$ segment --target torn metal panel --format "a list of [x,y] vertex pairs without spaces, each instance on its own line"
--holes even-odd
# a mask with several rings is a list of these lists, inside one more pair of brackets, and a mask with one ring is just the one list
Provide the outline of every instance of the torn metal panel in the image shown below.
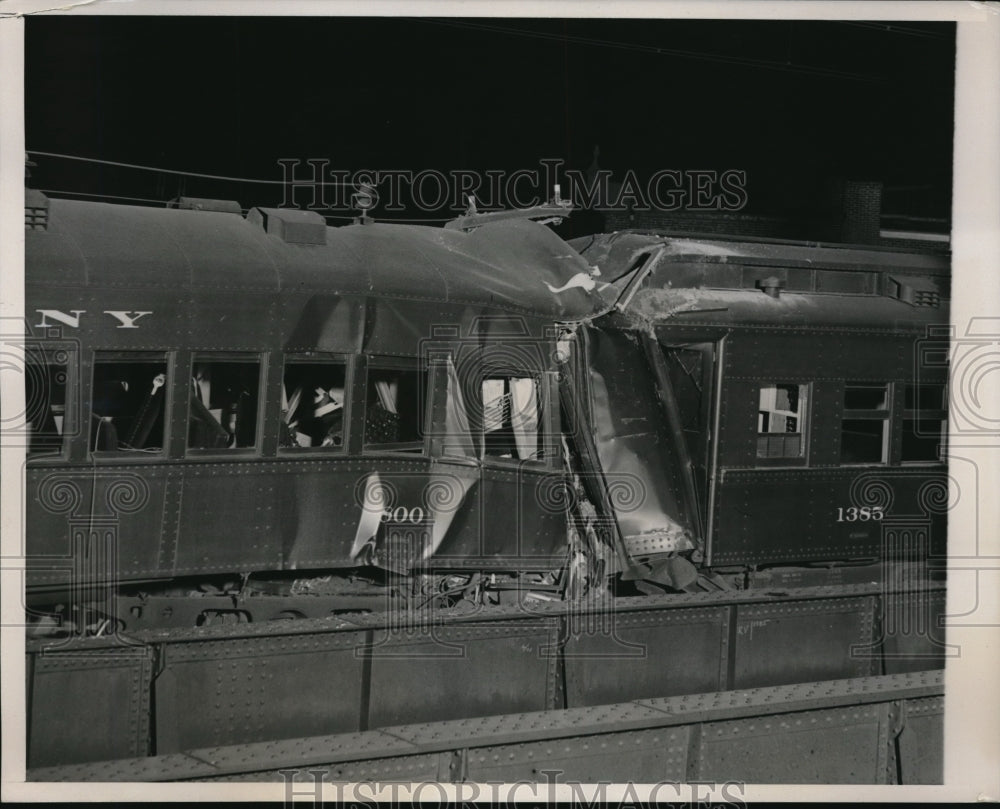
[[586,333],[589,342],[591,403],[596,447],[611,493],[611,502],[626,542],[638,554],[646,555],[693,549],[697,540],[695,511],[685,498],[685,472],[682,452],[675,446],[658,400],[657,385],[641,346],[632,334],[589,328]]
[[570,241],[611,286],[597,286],[606,301],[641,322],[742,324],[860,326],[881,322],[920,327],[941,317],[947,307],[949,263],[947,256],[882,250],[852,246],[714,237],[697,238],[625,231]]
[[[430,558],[439,548],[474,483],[474,479],[449,474],[446,469],[437,469],[424,478],[413,480],[396,476],[383,482],[378,471],[371,471],[364,480],[361,510],[350,555],[355,564],[374,564],[401,573],[409,572],[411,567]],[[423,487],[418,497],[415,492],[415,483]]]
[[503,221],[531,219],[540,220],[542,224],[553,223],[558,223],[572,212],[573,206],[571,202],[567,201],[534,206],[526,209],[504,210],[479,213],[475,211],[474,201],[470,206],[470,211],[464,215],[446,223],[445,229],[470,230],[488,224]]
[[945,256],[932,254],[882,249],[864,246],[767,239],[756,240],[752,237],[732,238],[717,235],[701,237],[661,234],[628,230],[570,240],[570,245],[577,249],[590,263],[598,265],[609,281],[626,268],[637,254],[666,246],[673,263],[698,264],[705,271],[713,265],[727,264],[762,267],[814,267],[828,269],[861,270],[878,267],[920,275],[939,272]]
[[629,308],[629,314],[639,321],[683,326],[692,323],[726,326],[735,323],[749,325],[818,327],[822,326],[868,328],[877,323],[891,324],[896,328],[918,329],[940,322],[947,312],[930,306],[915,307],[900,300],[874,296],[852,295],[841,296],[786,292],[775,298],[760,290],[740,289],[650,288],[638,291]]

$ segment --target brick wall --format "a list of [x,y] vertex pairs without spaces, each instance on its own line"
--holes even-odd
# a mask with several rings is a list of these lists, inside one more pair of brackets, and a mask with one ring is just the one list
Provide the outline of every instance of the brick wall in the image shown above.
[[880,244],[880,222],[882,199],[882,183],[875,181],[845,181],[843,189],[840,241],[858,244]]

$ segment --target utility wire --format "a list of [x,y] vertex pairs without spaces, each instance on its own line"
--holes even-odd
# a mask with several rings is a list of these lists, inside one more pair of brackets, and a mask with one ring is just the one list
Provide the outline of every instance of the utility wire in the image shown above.
[[912,28],[900,25],[889,21],[883,22],[843,21],[836,21],[843,25],[874,30],[886,33],[894,33],[928,39],[934,39],[942,41],[953,41],[954,37],[946,33]]
[[[127,201],[142,202],[160,205],[165,205],[170,201],[160,199],[142,198],[104,194],[80,192],[67,190],[49,189],[38,189],[45,194],[57,194],[79,196],[91,198],[108,199]],[[244,213],[249,209],[241,209]]]
[[412,18],[418,22],[526,37],[611,48],[698,60],[778,70],[782,71],[872,83],[888,83],[886,78],[815,66],[800,65],[748,57],[742,57],[693,51],[563,34],[548,33],[496,25],[422,18]]
[[[271,180],[244,178],[215,175],[168,169],[125,163],[94,158],[32,150],[28,150],[28,154],[32,155],[72,160],[161,173],[206,179],[260,184],[287,185],[285,180]],[[326,186],[356,187],[350,183],[324,182]]]

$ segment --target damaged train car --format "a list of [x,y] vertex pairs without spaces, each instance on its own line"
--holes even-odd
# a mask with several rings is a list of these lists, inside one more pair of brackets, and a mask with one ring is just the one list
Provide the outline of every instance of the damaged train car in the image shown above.
[[[332,229],[315,213],[188,201],[166,210],[53,199],[29,191],[26,258],[26,475],[29,776],[39,779],[275,777],[274,745],[288,745],[295,763],[326,766],[344,780],[371,773],[446,780],[534,776],[529,748],[564,737],[566,766],[593,774],[595,743],[624,734],[645,753],[601,760],[612,780],[715,777],[909,782],[939,779],[946,468],[948,262],[941,256],[859,248],[622,232],[566,242],[526,214],[468,216],[443,228],[364,223]],[[714,758],[697,723],[724,726],[773,713],[776,705],[826,723],[824,764],[778,773],[730,751]],[[474,738],[442,747],[440,727],[400,750],[379,729],[473,719],[484,722]],[[636,705],[703,694],[717,710],[678,721],[683,712]],[[209,747],[241,754],[212,769],[187,752]],[[747,688],[759,712],[730,714],[724,703]],[[300,753],[303,737],[333,738],[318,759]],[[890,728],[905,707],[932,732]],[[683,756],[668,755],[659,734],[683,734]],[[821,701],[797,691],[819,680],[831,685]],[[510,734],[511,716],[546,716]],[[595,706],[619,706],[587,726]],[[517,749],[502,760],[483,751]]]

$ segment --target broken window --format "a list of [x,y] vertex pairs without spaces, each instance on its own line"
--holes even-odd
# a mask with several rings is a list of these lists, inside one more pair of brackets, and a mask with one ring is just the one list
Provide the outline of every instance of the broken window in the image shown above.
[[844,408],[841,433],[841,464],[879,464],[887,462],[888,450],[890,406],[890,389],[888,383],[847,382],[844,391]]
[[372,449],[411,452],[421,452],[423,447],[424,394],[426,390],[426,375],[424,371],[413,368],[387,368],[370,366],[367,373],[365,424],[365,448]]
[[25,374],[25,426],[27,430],[27,454],[58,453],[62,449],[65,422],[68,376],[68,351],[55,351],[50,354],[26,357]]
[[506,375],[483,378],[481,386],[482,398],[483,450],[485,456],[521,460],[541,460],[544,455],[542,443],[542,396],[540,380],[533,377]]
[[805,458],[805,438],[809,385],[801,384],[779,383],[759,388],[757,458]]
[[901,456],[901,462],[925,463],[942,461],[948,429],[946,385],[940,384],[907,384],[904,389],[904,405]]
[[164,354],[99,353],[95,357],[91,406],[90,435],[90,450],[95,451],[141,451],[153,453],[162,451],[165,432],[165,403],[167,396],[167,362]]
[[279,444],[282,448],[342,448],[344,444],[344,429],[346,365],[343,361],[328,361],[304,358],[291,360],[285,363],[282,391],[282,419]]
[[188,437],[188,448],[193,449],[227,449],[250,448],[256,446],[260,371],[260,359],[196,355],[192,367]]

